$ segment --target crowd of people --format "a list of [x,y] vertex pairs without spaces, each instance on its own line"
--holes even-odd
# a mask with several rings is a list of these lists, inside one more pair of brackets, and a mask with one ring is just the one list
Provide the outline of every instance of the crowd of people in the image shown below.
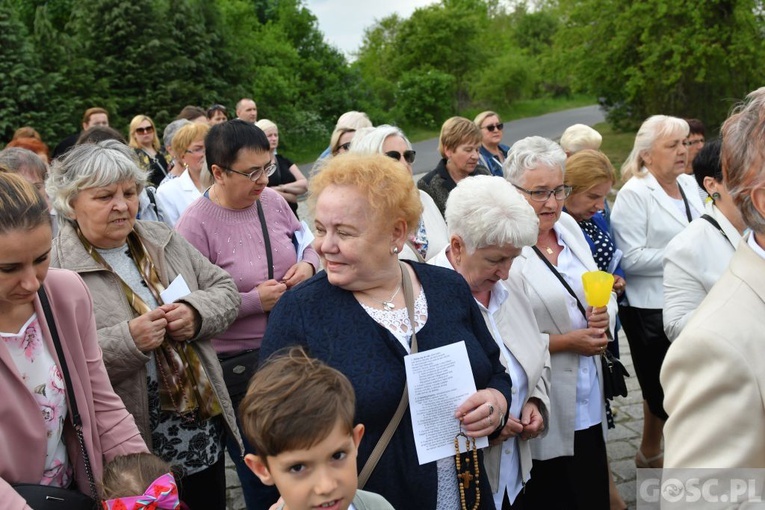
[[[187,107],[161,133],[149,115],[135,115],[126,137],[109,126],[108,111],[94,106],[84,113],[81,132],[66,138],[51,153],[32,127],[22,127],[0,156],[0,377],[5,398],[0,403],[0,499],[11,509],[37,508],[31,502],[69,493],[109,508],[223,509],[226,505],[225,450],[235,463],[248,509],[613,509],[627,508],[611,476],[606,449],[607,432],[614,424],[604,360],[619,356],[619,333],[626,335],[643,398],[643,432],[634,459],[637,468],[688,467],[716,468],[765,467],[763,385],[757,323],[765,308],[765,88],[752,92],[722,127],[722,140],[707,141],[701,121],[656,114],[643,122],[621,171],[622,186],[608,205],[619,179],[610,159],[599,150],[603,137],[588,125],[572,125],[557,142],[537,135],[503,145],[504,125],[496,111],[446,119],[440,132],[438,165],[416,181],[411,170],[417,154],[401,128],[373,124],[363,111],[342,114],[309,179],[280,151],[277,123],[259,118],[255,100],[242,98],[231,121],[225,106]],[[475,385],[434,428],[454,431],[454,454],[420,463],[416,415],[410,403],[409,355],[450,348],[461,343]],[[582,277],[596,270],[614,275],[607,301],[591,307]],[[306,195],[310,222],[298,218],[298,202]]]

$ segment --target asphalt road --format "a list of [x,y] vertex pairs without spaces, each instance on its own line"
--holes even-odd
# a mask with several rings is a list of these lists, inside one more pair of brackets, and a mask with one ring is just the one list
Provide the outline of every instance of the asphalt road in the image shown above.
[[[586,124],[591,126],[604,121],[604,115],[597,104],[548,114],[536,117],[526,118],[513,121],[505,122],[503,142],[509,146],[518,140],[526,137],[536,135],[557,140],[568,126],[578,123]],[[438,151],[438,139],[434,138],[413,144],[413,147],[417,154],[413,169],[415,175],[426,173],[436,167],[440,158]],[[304,175],[309,176],[313,163],[309,163],[299,166]]]

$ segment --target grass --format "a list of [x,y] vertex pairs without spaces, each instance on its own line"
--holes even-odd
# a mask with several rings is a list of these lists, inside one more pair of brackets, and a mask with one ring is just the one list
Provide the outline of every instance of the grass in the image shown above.
[[599,132],[603,137],[603,141],[600,150],[608,156],[617,173],[617,187],[620,183],[620,168],[632,149],[635,140],[636,132],[620,132],[614,131],[610,125],[604,122],[594,125],[593,128]]

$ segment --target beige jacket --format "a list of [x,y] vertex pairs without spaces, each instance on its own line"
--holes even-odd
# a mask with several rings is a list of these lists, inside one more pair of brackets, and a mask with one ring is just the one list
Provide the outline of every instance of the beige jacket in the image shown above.
[[[138,350],[128,328],[128,321],[134,318],[134,312],[127,300],[117,276],[106,270],[89,255],[81,243],[72,225],[68,224],[61,228],[59,236],[53,240],[51,266],[75,271],[83,278],[93,297],[98,337],[107,371],[115,391],[122,399],[128,411],[132,414],[145,441],[151,449],[151,431],[149,425],[147,374],[146,364],[151,358]],[[181,301],[191,306],[199,313],[202,322],[198,335],[190,341],[198,353],[223,408],[226,425],[244,450],[235,420],[235,413],[223,379],[221,369],[210,339],[224,331],[236,319],[241,301],[236,286],[227,272],[211,263],[179,235],[162,223],[137,221],[134,229],[139,235],[156,267],[163,285],[168,285],[180,273],[192,292]]]

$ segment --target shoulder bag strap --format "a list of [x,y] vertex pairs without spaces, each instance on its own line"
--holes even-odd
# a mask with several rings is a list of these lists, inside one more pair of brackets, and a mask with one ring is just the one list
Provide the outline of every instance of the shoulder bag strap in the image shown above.
[[82,428],[82,421],[78,409],[66,360],[58,333],[56,324],[44,286],[42,284],[37,292],[45,315],[46,322],[50,331],[53,343],[55,347],[61,371],[63,376],[70,408],[71,420],[75,429],[83,458],[85,468],[89,483],[91,496],[95,500],[97,500],[97,495],[96,486],[89,457],[85,446]]
[[550,270],[558,279],[561,283],[572,296],[576,299],[577,305],[580,311],[586,320],[587,319],[586,310],[573,290],[565,280],[560,274],[555,267],[541,252],[536,246],[531,247],[539,257],[547,266]]
[[681,185],[678,182],[678,188],[680,192],[685,207],[686,213],[687,218],[689,223],[693,221],[693,218],[690,209],[689,203]]
[[[392,418],[376,445],[360,473],[358,479],[358,485],[359,489],[363,489],[373,471],[395,432],[408,406],[408,386],[405,382],[403,393],[397,409]],[[410,324],[412,331],[410,352],[413,354],[417,352],[418,348],[415,330],[416,326],[414,318],[414,303],[413,290],[410,276],[406,264],[399,261],[400,268],[402,273],[402,286],[408,313]]]
[[726,240],[732,247],[733,244],[728,237],[720,225],[713,217],[708,214],[704,214],[700,217],[708,222],[715,228],[719,231],[719,232]]
[[264,213],[260,199],[256,201],[258,215],[262,230],[267,260],[268,270],[268,279],[274,279],[274,270],[270,239],[268,232]]

